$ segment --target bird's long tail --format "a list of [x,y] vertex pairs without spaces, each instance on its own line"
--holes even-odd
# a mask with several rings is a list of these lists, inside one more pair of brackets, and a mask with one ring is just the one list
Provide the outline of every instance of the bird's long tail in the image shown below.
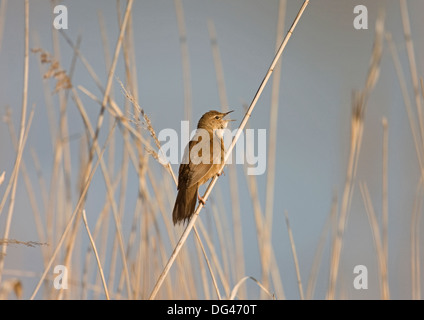
[[197,200],[197,190],[198,192],[197,184],[189,188],[183,188],[179,189],[175,203],[172,216],[173,216],[173,221],[174,225],[183,221],[189,220],[194,212]]

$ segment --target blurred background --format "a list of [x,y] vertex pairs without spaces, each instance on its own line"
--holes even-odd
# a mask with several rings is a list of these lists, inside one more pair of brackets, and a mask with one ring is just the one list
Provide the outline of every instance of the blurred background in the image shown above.
[[[391,299],[422,299],[423,282],[420,278],[423,254],[420,246],[422,184],[419,159],[423,145],[422,135],[415,144],[411,128],[420,130],[417,105],[423,101],[422,81],[414,92],[413,73],[424,76],[423,1],[320,0],[309,3],[283,53],[278,80],[271,78],[249,120],[248,128],[267,129],[269,159],[272,120],[276,118],[275,171],[258,176],[247,176],[244,165],[227,166],[225,176],[221,176],[199,218],[199,231],[212,265],[222,297],[229,297],[231,290],[246,276],[253,277],[278,299],[322,298],[331,297],[331,275],[334,271],[331,261],[341,216],[351,153],[353,92],[363,90],[366,84],[376,36],[376,22],[380,11],[384,17],[384,31],[377,79],[364,108],[360,150],[350,191],[334,298],[341,299],[381,299],[383,272],[379,264],[378,241],[383,242],[384,210],[387,214],[387,282]],[[19,288],[18,297],[26,299],[31,297],[77,205],[92,140],[87,133],[77,101],[83,106],[91,125],[95,129],[101,105],[85,93],[89,92],[102,102],[104,93],[88,70],[89,65],[104,89],[128,1],[59,1],[29,0],[29,48],[43,50],[29,53],[27,120],[33,107],[34,113],[23,153],[12,211],[10,207],[12,191],[6,193],[17,156],[11,126],[19,138],[24,82],[24,1],[0,1],[0,175],[5,172],[0,194],[3,205],[0,215],[0,237],[3,241],[0,269],[3,298],[15,299],[17,295],[4,284]],[[136,112],[121,89],[120,80],[143,109],[156,133],[165,128],[180,130],[181,120],[190,120],[193,129],[201,115],[210,110],[234,110],[232,130],[238,127],[275,54],[279,21],[287,32],[303,2],[238,0],[224,1],[134,1],[112,80],[111,96],[123,114],[131,120]],[[131,299],[148,297],[183,228],[171,226],[171,215],[177,189],[169,173],[136,140],[121,122],[115,127],[109,102],[98,138],[100,149],[107,142],[103,160],[112,181],[108,186],[99,165],[94,175],[84,202],[89,227],[95,238],[111,298]],[[105,297],[87,233],[79,213],[35,299],[89,299]],[[191,234],[157,298],[167,299],[217,299],[217,294],[195,236]],[[72,84],[72,89],[62,88],[55,92],[58,77],[43,78],[52,62],[41,63],[42,51],[57,60]],[[236,297],[251,299],[271,297],[250,278],[241,284]],[[59,264],[68,266],[68,290],[53,289],[53,267]],[[68,30],[57,31],[51,26],[55,16],[52,9],[60,3],[68,9]],[[358,30],[353,27],[354,7],[360,4],[368,8],[368,29]],[[365,265],[368,271],[368,289],[357,290],[353,285],[355,265]],[[127,262],[123,263],[108,188],[113,188],[112,193],[121,223],[120,227]],[[405,23],[410,26],[416,68],[410,70],[411,55],[405,39]],[[148,128],[126,121],[154,147]],[[378,227],[373,229],[364,194],[367,189]],[[291,229],[300,272],[297,276],[289,234]],[[393,45],[398,56],[394,59],[389,45]],[[387,167],[384,171],[384,151],[387,151]],[[408,119],[408,98],[413,116]],[[410,18],[402,17],[402,4]],[[69,42],[79,46],[79,56]],[[20,242],[40,242],[31,247]],[[383,128],[383,118],[387,121],[386,137]],[[404,79],[396,72],[397,61]],[[290,226],[288,230],[284,212],[288,215]],[[178,165],[172,165],[173,172],[178,173]],[[272,221],[265,218],[271,211]],[[385,39],[390,32],[392,41]]]

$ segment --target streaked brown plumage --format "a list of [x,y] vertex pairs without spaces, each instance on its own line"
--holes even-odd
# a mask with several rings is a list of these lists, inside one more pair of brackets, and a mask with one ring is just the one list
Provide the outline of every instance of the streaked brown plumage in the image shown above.
[[[198,188],[218,173],[224,158],[225,152],[221,129],[225,129],[229,121],[234,121],[222,119],[232,111],[226,113],[222,113],[213,110],[204,114],[200,119],[197,126],[197,132],[186,148],[182,163],[180,164],[178,182],[178,192],[173,211],[173,224],[188,221],[194,213],[198,195]],[[205,143],[209,145],[209,161],[198,162],[202,155],[202,150],[207,150]],[[202,142],[202,132],[207,140]],[[200,202],[204,200],[199,197]]]

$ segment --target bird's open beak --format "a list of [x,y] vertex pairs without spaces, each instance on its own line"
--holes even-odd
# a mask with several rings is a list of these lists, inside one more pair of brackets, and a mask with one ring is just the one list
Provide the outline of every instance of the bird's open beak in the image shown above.
[[[225,113],[223,117],[224,117],[230,113],[231,113],[235,110],[231,110],[231,111]],[[237,120],[230,119],[226,119],[224,120],[228,122],[232,121],[236,121]]]

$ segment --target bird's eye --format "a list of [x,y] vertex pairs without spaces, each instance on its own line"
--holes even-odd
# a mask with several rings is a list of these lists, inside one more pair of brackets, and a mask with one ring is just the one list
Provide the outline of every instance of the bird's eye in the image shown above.
[[215,116],[215,119],[219,120],[219,116]]

